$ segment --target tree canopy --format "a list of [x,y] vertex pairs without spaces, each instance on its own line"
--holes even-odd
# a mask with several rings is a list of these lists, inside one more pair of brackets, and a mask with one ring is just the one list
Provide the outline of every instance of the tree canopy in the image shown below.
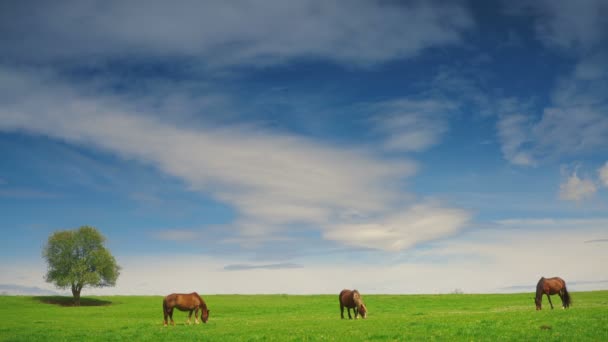
[[77,229],[58,231],[51,235],[43,249],[43,256],[49,264],[45,280],[63,289],[71,288],[76,306],[80,304],[80,292],[84,286],[97,287],[114,286],[119,275],[120,268],[111,254],[104,246],[105,238],[96,228],[88,226],[83,226]]

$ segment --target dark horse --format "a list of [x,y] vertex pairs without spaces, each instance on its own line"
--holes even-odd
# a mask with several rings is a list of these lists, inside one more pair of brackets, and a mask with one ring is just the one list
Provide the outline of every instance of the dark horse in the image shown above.
[[172,325],[175,325],[172,315],[175,307],[181,311],[189,311],[189,314],[187,324],[190,324],[190,321],[193,311],[195,312],[195,323],[199,325],[198,316],[199,308],[201,311],[201,319],[203,323],[206,323],[208,319],[210,310],[208,308],[204,300],[195,292],[188,294],[176,294],[174,293],[166,296],[163,300],[164,326],[167,326],[167,317],[170,317]]
[[365,319],[367,314],[367,310],[365,305],[362,300],[360,293],[356,290],[349,290],[345,289],[340,292],[339,297],[340,306],[341,314],[341,318],[344,319],[344,307],[346,307],[349,319],[352,319],[350,311],[351,307],[353,310],[355,315],[355,319],[357,319],[359,313]]
[[553,310],[553,306],[551,300],[550,295],[558,294],[562,301],[563,308],[567,308],[572,304],[571,298],[567,290],[565,281],[558,277],[551,278],[547,278],[541,277],[537,284],[535,302],[536,306],[536,310],[542,310],[542,295],[545,293]]

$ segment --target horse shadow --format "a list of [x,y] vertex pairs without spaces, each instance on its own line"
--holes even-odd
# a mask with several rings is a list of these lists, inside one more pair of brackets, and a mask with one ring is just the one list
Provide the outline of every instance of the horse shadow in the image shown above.
[[[73,297],[61,296],[34,296],[33,299],[46,304],[50,304],[68,307],[71,306],[76,306]],[[94,298],[84,298],[84,297],[80,299],[80,306],[107,306],[113,303],[110,301]]]

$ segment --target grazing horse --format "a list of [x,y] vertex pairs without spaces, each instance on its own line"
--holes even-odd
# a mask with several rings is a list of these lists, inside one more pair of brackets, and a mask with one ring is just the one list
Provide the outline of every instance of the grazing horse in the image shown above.
[[558,277],[551,278],[547,278],[541,277],[537,285],[535,301],[536,306],[536,310],[542,310],[542,295],[545,293],[553,310],[553,306],[551,300],[550,295],[558,294],[562,301],[563,309],[567,308],[571,305],[572,301],[570,296],[567,290],[565,281]]
[[167,326],[167,317],[170,317],[171,324],[175,325],[172,315],[175,307],[181,311],[189,311],[189,314],[187,324],[190,324],[190,321],[193,311],[195,312],[195,323],[199,325],[198,316],[199,308],[201,311],[201,319],[203,323],[206,323],[208,319],[210,310],[208,308],[204,300],[195,292],[188,294],[176,294],[174,293],[166,296],[163,300],[164,326]]
[[360,293],[356,290],[349,290],[345,289],[340,292],[339,297],[340,306],[341,314],[341,318],[344,319],[344,307],[346,307],[349,319],[352,319],[350,311],[351,307],[353,310],[355,315],[355,319],[357,319],[359,314],[361,314],[362,318],[365,319],[367,314],[367,310],[365,305],[362,300]]

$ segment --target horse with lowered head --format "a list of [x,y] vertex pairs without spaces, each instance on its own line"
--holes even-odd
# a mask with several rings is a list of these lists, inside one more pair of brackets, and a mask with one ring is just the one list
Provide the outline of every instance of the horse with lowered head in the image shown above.
[[164,326],[167,326],[167,317],[169,317],[172,325],[176,325],[172,318],[174,307],[181,311],[189,311],[189,314],[187,324],[190,324],[190,320],[193,312],[195,313],[195,323],[199,325],[198,317],[199,309],[201,312],[201,319],[203,323],[206,323],[208,319],[210,310],[208,308],[204,300],[195,292],[187,294],[178,294],[174,293],[166,296],[163,300]]
[[367,315],[367,309],[365,305],[362,300],[360,293],[356,290],[351,290],[345,289],[340,292],[339,297],[340,306],[341,314],[341,318],[344,319],[343,311],[346,306],[349,319],[352,319],[350,309],[353,309],[356,320],[359,313],[364,320]]
[[569,307],[572,302],[570,295],[567,290],[565,281],[559,277],[547,278],[541,277],[537,284],[536,294],[535,301],[536,306],[536,310],[542,310],[542,296],[544,293],[547,297],[552,309],[553,307],[551,300],[550,295],[558,294],[562,301],[562,305],[564,309]]

